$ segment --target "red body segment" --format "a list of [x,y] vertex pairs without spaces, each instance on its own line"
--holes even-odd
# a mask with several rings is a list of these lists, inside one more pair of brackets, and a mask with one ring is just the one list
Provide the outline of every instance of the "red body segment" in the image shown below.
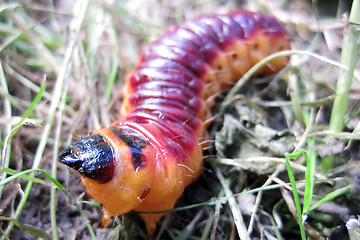
[[[282,26],[272,17],[261,14],[244,11],[238,11],[225,15],[210,15],[186,22],[169,30],[165,35],[144,49],[134,71],[128,74],[124,91],[124,101],[121,113],[123,120],[115,122],[112,128],[94,131],[89,138],[94,134],[102,135],[105,143],[113,149],[113,158],[116,166],[111,180],[105,183],[83,176],[83,181],[87,188],[87,192],[104,205],[104,222],[108,221],[109,217],[122,214],[132,209],[143,212],[153,212],[171,209],[186,187],[200,175],[202,163],[202,150],[200,144],[204,139],[206,131],[203,121],[208,117],[213,101],[211,97],[240,78],[251,66],[272,53],[289,48],[289,40]],[[274,60],[260,70],[260,74],[273,73],[283,68],[289,62],[285,56]],[[142,214],[150,234],[154,231],[156,222],[161,218],[162,214]],[[76,152],[69,149],[61,156],[66,159],[68,153]],[[135,164],[140,167],[128,167]]]

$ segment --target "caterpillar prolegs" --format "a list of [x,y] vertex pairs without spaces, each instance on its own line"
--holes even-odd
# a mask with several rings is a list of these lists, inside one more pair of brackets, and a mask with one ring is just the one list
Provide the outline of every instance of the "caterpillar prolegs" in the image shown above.
[[[132,210],[143,212],[155,212],[171,209],[186,187],[200,175],[202,166],[202,150],[199,143],[204,139],[206,129],[203,123],[209,116],[209,110],[214,104],[212,96],[238,79],[251,67],[264,57],[281,50],[289,49],[289,40],[283,28],[273,17],[262,14],[245,11],[236,11],[226,15],[207,15],[184,23],[167,31],[163,36],[143,50],[135,70],[128,74],[123,92],[124,100],[120,113],[123,120],[114,122],[112,127],[93,131],[86,137],[66,148],[59,156],[61,162],[77,170],[81,175],[88,194],[103,205],[103,225],[107,224],[111,217],[120,215]],[[258,72],[262,74],[271,74],[283,68],[288,63],[288,58],[280,57],[271,61]],[[156,223],[164,214],[145,214],[140,214],[145,221],[149,235],[154,231]]]

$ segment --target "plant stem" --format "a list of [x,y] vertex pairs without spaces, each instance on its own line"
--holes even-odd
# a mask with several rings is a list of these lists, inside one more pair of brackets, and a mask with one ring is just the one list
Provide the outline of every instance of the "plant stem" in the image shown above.
[[336,89],[336,95],[334,100],[334,104],[331,116],[330,123],[330,130],[338,131],[342,131],[343,128],[345,115],[347,108],[349,97],[350,90],[352,83],[354,69],[357,58],[357,51],[359,44],[360,31],[359,30],[357,24],[360,24],[360,0],[355,0],[352,7],[349,20],[350,24],[344,31],[344,36],[342,52],[341,57],[341,64],[345,65],[348,69],[340,69]]
[[[346,67],[346,69],[340,69],[336,89],[336,93],[330,120],[329,129],[338,132],[342,131],[344,126],[344,121],[349,99],[349,96],[352,83],[354,69],[357,58],[357,53],[359,45],[360,33],[359,27],[360,23],[360,0],[354,0],[353,3],[349,19],[349,25],[344,31],[344,37],[340,63]],[[321,165],[323,170],[327,171],[332,168],[334,157],[332,156],[323,159]]]
[[[5,179],[6,178],[6,174],[4,171],[4,169],[9,167],[10,162],[11,140],[10,138],[8,142],[5,141],[1,143],[0,144],[3,144],[1,153],[0,174],[0,181]],[[11,104],[8,98],[4,96],[3,105],[4,113],[5,117],[9,119],[9,123],[4,126],[6,136],[10,135],[12,126],[11,125],[10,120],[12,112],[12,109]],[[8,93],[8,87],[2,65],[2,63],[0,60],[0,85],[3,90],[7,93]],[[0,199],[1,199],[3,191],[3,186],[0,186]]]

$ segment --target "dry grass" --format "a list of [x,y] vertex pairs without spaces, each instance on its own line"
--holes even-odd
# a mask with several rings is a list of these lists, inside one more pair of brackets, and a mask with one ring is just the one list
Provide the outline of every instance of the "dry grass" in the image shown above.
[[[326,12],[322,6],[311,5],[308,1],[250,1],[242,3],[238,1],[155,1],[85,1],[49,1],[0,1],[0,131],[2,151],[0,197],[0,238],[5,239],[35,239],[39,237],[55,239],[143,239],[146,235],[144,225],[136,213],[130,213],[116,219],[105,229],[101,229],[101,206],[86,196],[78,175],[57,162],[58,151],[72,142],[75,135],[84,136],[93,129],[108,126],[117,119],[121,101],[121,89],[125,74],[133,69],[141,49],[162,34],[168,26],[211,12],[225,13],[238,7],[273,14],[287,27],[294,50],[306,50],[311,54],[293,54],[289,67],[277,75],[267,79],[254,79],[251,84],[246,84],[235,97],[236,101],[227,108],[223,117],[219,117],[209,130],[214,143],[204,152],[207,156],[203,173],[199,180],[189,187],[177,204],[177,208],[162,220],[153,239],[246,239],[247,234],[255,239],[300,239],[300,233],[288,175],[285,169],[285,156],[295,150],[305,149],[316,161],[329,156],[334,156],[334,167],[324,174],[317,168],[314,178],[314,201],[351,184],[351,191],[340,197],[324,203],[322,208],[307,213],[305,233],[312,238],[347,236],[345,224],[350,215],[360,214],[357,207],[359,187],[357,180],[359,173],[359,67],[356,70],[343,132],[329,132],[328,127],[339,66],[331,64],[340,60],[343,29],[342,14],[350,8],[343,1],[332,9],[330,2]],[[296,177],[301,202],[304,195],[306,165],[302,157],[291,163]],[[30,169],[40,169],[52,175],[62,186],[39,171],[23,172]],[[322,55],[325,60],[313,58],[312,54]],[[18,172],[24,174],[9,179]],[[45,81],[44,91],[40,88]]]

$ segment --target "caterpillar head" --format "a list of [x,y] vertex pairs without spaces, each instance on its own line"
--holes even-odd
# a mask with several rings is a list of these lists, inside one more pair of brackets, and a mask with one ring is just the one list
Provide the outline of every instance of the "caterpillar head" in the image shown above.
[[96,130],[65,149],[59,155],[59,161],[78,171],[81,175],[82,181],[86,187],[86,192],[97,201],[103,204],[103,226],[105,226],[112,216],[117,216],[134,209],[148,198],[148,194],[152,192],[151,186],[154,168],[152,165],[156,157],[153,153],[153,147],[145,137],[137,131],[127,127],[114,127]]
[[95,134],[81,139],[77,142],[71,145],[62,151],[59,155],[59,160],[66,165],[76,170],[81,174],[86,177],[102,183],[106,183],[112,179],[114,172],[114,159],[113,150],[111,146],[106,141],[102,135],[98,134]]

